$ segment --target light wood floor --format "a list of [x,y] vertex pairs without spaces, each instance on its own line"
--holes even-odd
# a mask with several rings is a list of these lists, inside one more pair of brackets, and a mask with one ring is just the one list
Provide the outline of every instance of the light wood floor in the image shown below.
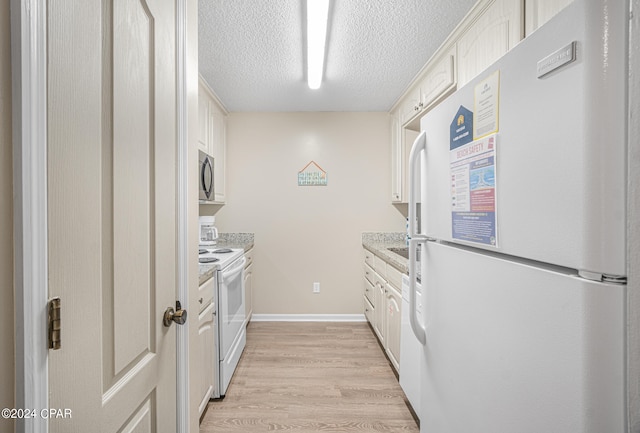
[[200,433],[289,431],[298,433],[317,432],[420,432],[404,401],[404,395],[369,326],[364,323],[306,323],[254,322],[249,325],[246,348],[224,399],[211,402],[200,427]]

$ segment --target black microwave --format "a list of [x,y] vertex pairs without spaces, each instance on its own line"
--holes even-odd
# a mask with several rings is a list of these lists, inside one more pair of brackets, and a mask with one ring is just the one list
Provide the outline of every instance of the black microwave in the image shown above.
[[203,151],[199,151],[199,201],[214,201],[214,158]]

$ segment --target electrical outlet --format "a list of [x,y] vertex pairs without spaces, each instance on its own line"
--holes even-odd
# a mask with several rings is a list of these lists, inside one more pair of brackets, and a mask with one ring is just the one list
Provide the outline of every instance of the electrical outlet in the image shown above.
[[313,285],[313,293],[320,293],[320,283],[318,282],[314,282]]

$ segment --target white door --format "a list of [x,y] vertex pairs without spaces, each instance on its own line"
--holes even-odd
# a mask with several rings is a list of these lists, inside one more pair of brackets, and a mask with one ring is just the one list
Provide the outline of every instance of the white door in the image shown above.
[[70,409],[72,418],[50,419],[50,432],[176,432],[176,325],[164,327],[162,321],[166,307],[175,307],[176,289],[176,95],[175,4],[164,0],[55,0],[47,3],[48,29],[48,163],[49,278],[50,296],[60,296],[62,305],[61,349],[49,352],[49,408]]

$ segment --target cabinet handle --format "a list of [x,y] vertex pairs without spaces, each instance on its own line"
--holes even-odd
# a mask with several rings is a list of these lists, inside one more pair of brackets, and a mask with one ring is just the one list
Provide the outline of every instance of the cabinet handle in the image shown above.
[[421,108],[424,106],[423,102],[421,102],[417,105]]
[[202,297],[197,301],[201,304],[203,303],[203,298]]

